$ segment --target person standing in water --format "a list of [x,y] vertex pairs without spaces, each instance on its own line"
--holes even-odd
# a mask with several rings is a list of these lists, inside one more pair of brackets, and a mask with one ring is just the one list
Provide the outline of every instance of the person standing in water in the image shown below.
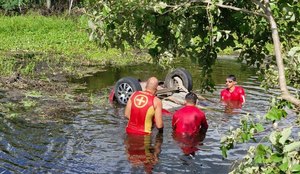
[[172,121],[173,134],[173,138],[179,145],[185,155],[193,155],[194,157],[196,151],[198,150],[198,146],[201,145],[201,144],[205,137],[208,126],[206,118],[205,113],[198,108],[196,107],[197,99],[198,99],[197,95],[191,92],[189,92],[185,97],[185,106],[180,109],[174,113]]
[[196,107],[197,99],[198,98],[196,94],[192,92],[189,92],[185,97],[185,106],[175,112],[173,116],[172,123],[172,127],[174,131],[174,132],[181,133],[190,134],[199,133],[200,130],[204,132],[208,129],[208,126],[206,118],[205,113],[198,108]]
[[157,97],[155,95],[158,85],[158,79],[155,77],[150,77],[147,81],[146,85],[146,89],[143,91],[138,91],[134,92],[127,103],[125,110],[125,115],[129,120],[126,129],[127,133],[144,135],[151,134],[152,130],[152,127],[155,122],[156,127],[161,134],[164,128],[162,117],[162,104],[161,100]]
[[236,77],[233,75],[229,75],[226,79],[226,89],[223,89],[220,94],[221,100],[224,101],[237,101],[241,103],[242,104],[244,104],[246,100],[245,98],[245,94],[244,89],[240,86],[235,85],[237,84]]

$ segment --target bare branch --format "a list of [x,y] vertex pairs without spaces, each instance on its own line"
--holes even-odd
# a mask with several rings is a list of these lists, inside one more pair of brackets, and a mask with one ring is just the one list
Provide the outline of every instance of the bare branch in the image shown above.
[[299,107],[296,109],[300,110],[300,100],[291,95],[292,94],[286,93],[288,94],[282,94],[282,98],[287,101],[288,101],[297,106]]
[[262,13],[252,12],[254,11],[249,11],[249,10],[236,7],[226,5],[220,4],[216,4],[218,7],[225,8],[237,11],[245,12],[246,13],[255,15],[264,17],[268,17],[264,14]]
[[[239,11],[250,14],[260,16],[267,18],[267,17],[268,16],[263,13],[254,12],[249,10],[236,7],[228,5],[223,5],[225,4],[217,3],[219,4],[214,4],[217,6],[223,8],[230,9],[235,11]],[[193,0],[189,2],[201,3],[212,4],[212,3],[213,2],[209,1]]]
[[[213,18],[211,14],[209,9],[211,4],[212,3],[207,3],[206,11],[207,15],[207,16],[209,19],[208,21],[209,25],[210,39],[210,45],[213,46]],[[211,2],[210,0],[208,1]]]

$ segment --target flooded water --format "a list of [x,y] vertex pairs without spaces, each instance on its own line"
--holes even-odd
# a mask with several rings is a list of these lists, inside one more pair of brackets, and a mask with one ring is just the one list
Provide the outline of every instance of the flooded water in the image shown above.
[[[36,124],[24,122],[12,122],[5,119],[0,114],[0,173],[100,173],[208,173],[228,173],[233,162],[242,157],[249,145],[239,145],[233,150],[229,151],[229,159],[222,159],[220,148],[220,139],[226,132],[230,126],[235,127],[239,125],[239,120],[243,113],[249,112],[253,115],[262,115],[266,112],[270,98],[274,92],[266,92],[259,87],[259,83],[253,69],[248,69],[232,60],[220,59],[214,67],[213,77],[217,90],[213,93],[203,95],[208,98],[215,101],[219,101],[219,92],[223,87],[227,75],[236,74],[238,83],[244,87],[246,92],[246,103],[242,110],[233,114],[224,113],[224,106],[204,101],[209,109],[204,110],[207,116],[209,127],[203,145],[199,146],[194,155],[186,156],[172,136],[171,117],[164,115],[165,130],[163,136],[156,139],[155,134],[150,137],[141,137],[136,139],[126,136],[125,129],[127,122],[123,114],[124,108],[114,106],[110,107],[104,106],[96,110],[81,110],[70,123],[52,123]],[[144,80],[154,75],[163,80],[167,72],[151,65],[141,65],[121,68],[114,68],[97,73],[92,76],[77,80],[72,82],[86,84],[86,89],[77,92],[96,92],[113,85],[120,77],[131,76]],[[194,91],[199,90],[199,78],[201,68],[189,62],[181,62],[175,65],[183,67],[191,72],[194,82]],[[160,152],[158,158],[151,156],[156,149]],[[149,147],[148,152],[141,150],[140,146]]]

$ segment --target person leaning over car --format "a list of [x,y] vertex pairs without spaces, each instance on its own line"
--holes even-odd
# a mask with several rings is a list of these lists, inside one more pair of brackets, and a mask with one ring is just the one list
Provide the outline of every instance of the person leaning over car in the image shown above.
[[172,127],[175,133],[194,134],[196,134],[200,132],[202,133],[206,133],[208,126],[206,118],[205,113],[195,106],[198,98],[196,94],[192,92],[189,92],[185,97],[185,106],[175,112],[173,116],[172,123]]
[[151,134],[152,130],[153,123],[155,122],[156,127],[161,134],[163,131],[163,126],[164,128],[162,117],[162,104],[161,100],[157,97],[155,95],[158,85],[158,79],[155,77],[150,77],[147,81],[146,85],[146,89],[143,91],[137,91],[132,94],[127,103],[125,110],[125,115],[129,120],[126,128],[126,132],[128,133],[144,135]]

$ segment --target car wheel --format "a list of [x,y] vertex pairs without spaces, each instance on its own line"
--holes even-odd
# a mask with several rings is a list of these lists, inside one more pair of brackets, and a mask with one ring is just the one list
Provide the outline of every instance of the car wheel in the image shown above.
[[117,82],[114,89],[115,93],[115,95],[114,93],[117,102],[123,105],[126,105],[131,95],[136,91],[141,91],[142,89],[140,84],[138,80],[134,78],[130,77],[124,77],[117,81]]
[[[193,86],[192,78],[190,73],[186,70],[183,68],[178,68],[166,75],[165,82],[165,87],[168,88],[176,87],[181,83],[182,83],[185,88],[189,91],[191,91]],[[180,82],[177,80],[181,80],[181,82]]]

